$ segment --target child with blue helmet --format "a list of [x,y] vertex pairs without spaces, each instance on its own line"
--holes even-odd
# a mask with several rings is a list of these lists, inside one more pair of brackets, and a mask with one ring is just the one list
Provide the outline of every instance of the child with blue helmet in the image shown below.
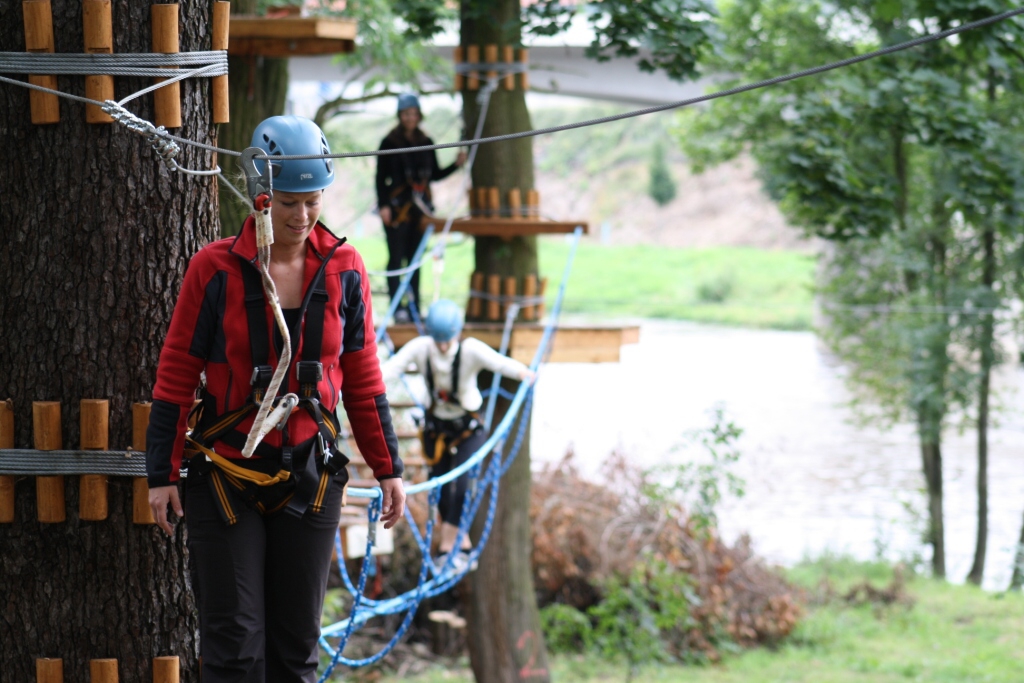
[[[384,492],[382,521],[391,528],[404,512],[403,471],[376,352],[367,273],[359,253],[320,224],[323,191],[335,178],[331,159],[275,160],[277,156],[330,154],[328,142],[315,122],[296,116],[275,116],[261,122],[251,141],[271,158],[255,162],[262,175],[272,176],[271,222],[273,234],[268,267],[294,350],[281,392],[301,397],[297,408],[246,458],[240,453],[283,349],[283,340],[262,285],[254,217],[249,216],[238,235],[206,245],[190,261],[160,357],[148,432],[146,457],[151,509],[160,528],[173,535],[168,507],[186,522],[192,586],[199,612],[201,679],[206,683],[315,683],[321,613],[347,476],[345,456],[339,451],[336,409],[343,403],[359,448]],[[194,428],[186,430],[197,388],[202,397]]]
[[[422,236],[420,225],[424,210],[433,211],[430,183],[444,179],[464,164],[467,158],[465,152],[460,151],[454,163],[442,169],[439,165],[435,151],[381,155],[377,157],[376,187],[378,200],[378,210],[384,227],[389,253],[387,269],[393,271],[410,264]],[[418,97],[413,93],[399,95],[397,110],[399,122],[382,141],[380,150],[399,149],[432,145],[433,141],[419,128],[423,117]],[[409,322],[409,301],[419,308],[419,271],[412,274],[406,300],[398,308],[395,315],[397,322]],[[388,280],[389,297],[393,298],[400,284],[400,276],[390,276]]]
[[[431,305],[425,322],[427,333],[408,342],[382,365],[385,381],[392,381],[412,367],[424,375],[429,394],[422,437],[424,457],[430,465],[432,477],[441,476],[463,463],[481,447],[488,437],[477,414],[484,401],[478,387],[478,374],[485,369],[506,377],[532,382],[536,376],[528,367],[518,361],[500,354],[481,341],[471,337],[460,340],[463,323],[463,312],[454,301],[440,300]],[[468,484],[468,475],[464,474],[441,488],[439,504],[440,519],[439,548],[442,558],[453,551]],[[471,547],[470,539],[464,538],[453,562],[457,570],[469,563],[465,551]]]

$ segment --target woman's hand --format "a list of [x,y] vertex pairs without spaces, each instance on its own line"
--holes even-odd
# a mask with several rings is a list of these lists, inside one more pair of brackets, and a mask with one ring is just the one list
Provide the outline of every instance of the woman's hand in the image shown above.
[[520,380],[527,383],[527,384],[532,385],[536,380],[537,376],[535,372],[529,369],[525,369],[520,375]]
[[386,226],[390,226],[392,217],[391,208],[386,206],[379,209],[379,214],[383,224]]
[[168,504],[178,517],[184,517],[177,486],[171,485],[151,488],[149,492],[149,502],[156,524],[170,536],[173,536],[174,529],[167,516]]
[[466,152],[462,150],[460,150],[456,158],[455,163],[457,167],[462,167],[468,161],[468,156]]
[[390,529],[404,516],[405,500],[406,496],[402,479],[395,477],[380,481],[380,486],[383,494],[382,505],[382,513],[380,519],[384,524],[384,529]]

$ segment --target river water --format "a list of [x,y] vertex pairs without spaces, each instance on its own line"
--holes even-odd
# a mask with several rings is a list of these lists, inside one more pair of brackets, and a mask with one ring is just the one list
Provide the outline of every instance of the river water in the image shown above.
[[[623,347],[620,364],[549,364],[542,369],[536,392],[531,448],[535,468],[560,459],[571,445],[579,468],[588,476],[600,479],[602,463],[615,448],[645,466],[693,457],[677,447],[687,430],[709,426],[709,409],[718,403],[744,432],[738,443],[743,456],[733,470],[745,480],[745,496],[723,503],[718,518],[725,539],[749,532],[757,551],[770,561],[788,565],[829,551],[859,558],[898,560],[931,556],[920,540],[926,513],[921,464],[915,432],[909,424],[888,428],[857,424],[841,372],[813,333],[770,331],[670,322],[644,322],[638,344]],[[984,587],[1002,590],[1008,582],[1024,509],[1024,371],[1012,365],[999,369],[994,382],[998,395],[998,424],[990,431],[989,536]],[[972,563],[976,526],[976,437],[973,431],[958,432],[954,425],[945,433],[944,460],[947,569],[950,579],[962,582]]]

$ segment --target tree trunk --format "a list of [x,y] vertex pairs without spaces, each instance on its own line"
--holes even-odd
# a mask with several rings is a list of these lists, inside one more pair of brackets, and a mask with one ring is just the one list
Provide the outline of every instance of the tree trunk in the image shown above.
[[[549,681],[547,655],[534,592],[531,562],[532,538],[529,516],[531,475],[528,432],[517,459],[502,481],[494,529],[477,571],[468,578],[467,641],[475,679],[482,683],[518,683],[522,681]],[[519,188],[523,196],[533,185],[532,141],[526,139],[482,146],[477,153],[472,176],[474,187],[498,187],[505,207],[509,189]],[[462,7],[462,45],[521,45],[519,0],[500,0],[485,4],[464,0]],[[537,273],[537,239],[517,237],[508,242],[498,238],[477,238],[475,249],[476,270],[489,274],[524,276]],[[483,130],[486,136],[529,130],[531,126],[523,89],[510,90],[498,89],[492,95]],[[463,91],[465,130],[474,132],[480,108],[475,91]],[[499,400],[495,423],[504,415],[508,403]]]
[[[64,446],[78,447],[80,398],[110,399],[110,448],[123,449],[132,443],[131,403],[150,399],[160,349],[188,257],[216,234],[217,201],[214,180],[167,172],[143,138],[115,124],[86,125],[83,105],[61,99],[59,124],[35,126],[30,123],[28,90],[4,84],[0,89],[0,147],[7,151],[0,167],[0,227],[4,245],[0,258],[0,396],[13,398],[16,414],[15,447],[32,448],[32,400],[60,400]],[[197,658],[197,621],[187,579],[182,528],[169,540],[155,526],[132,524],[132,481],[110,477],[108,519],[97,523],[78,518],[78,477],[65,477],[67,522],[54,524],[37,523],[34,476],[16,480],[16,521],[0,526],[0,665],[4,680],[35,681],[35,657],[63,657],[66,681],[87,681],[90,658],[117,658],[121,681],[150,681],[153,656],[179,655],[185,672],[194,671]],[[151,52],[149,4],[113,0],[115,53]],[[213,143],[206,79],[181,82],[183,127],[172,132],[201,142]],[[179,26],[182,52],[209,49],[209,2],[182,1]],[[81,4],[61,3],[53,18],[57,53],[83,51]],[[24,46],[21,3],[0,3],[0,45]],[[211,168],[213,154],[183,145],[177,161],[189,168]],[[150,85],[151,79],[115,78],[117,99]],[[83,77],[59,77],[59,90],[84,95]],[[151,94],[128,105],[140,117],[153,120]]]
[[[988,520],[988,505],[987,492],[989,402],[991,387],[991,373],[995,358],[994,341],[994,314],[986,313],[981,319],[980,350],[980,371],[978,395],[977,442],[978,470],[977,475],[977,527],[975,552],[972,565],[967,580],[976,585],[982,585],[987,546]],[[987,305],[990,309],[994,305],[995,249],[995,238],[994,229],[990,226],[986,226],[983,235],[983,267],[982,280],[987,292]]]
[[946,575],[944,545],[943,484],[941,446],[940,441],[926,436],[927,430],[920,428],[920,446],[927,489],[929,516],[927,534],[927,541],[933,547],[932,568],[934,577],[944,579]]
[[1019,591],[1024,585],[1024,525],[1023,523],[1020,535],[1014,558],[1014,562],[1012,576],[1009,590],[1014,590]]
[[[288,59],[245,56],[229,57],[229,72],[230,122],[219,126],[219,146],[239,152],[250,146],[252,133],[258,123],[271,116],[283,114],[289,85]],[[228,187],[220,187],[220,235],[225,237],[237,234],[250,210]],[[245,194],[244,177],[234,158],[221,160],[223,172]],[[256,0],[232,0],[231,14],[256,15]]]

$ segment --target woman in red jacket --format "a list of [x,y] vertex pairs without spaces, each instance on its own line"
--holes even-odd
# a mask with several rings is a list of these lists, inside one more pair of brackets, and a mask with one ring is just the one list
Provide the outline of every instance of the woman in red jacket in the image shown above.
[[[274,176],[271,218],[274,238],[269,266],[294,352],[280,392],[297,394],[301,403],[246,459],[241,452],[283,348],[283,338],[264,294],[258,269],[255,221],[250,216],[237,237],[217,241],[200,250],[190,261],[160,359],[147,438],[147,464],[151,506],[159,527],[172,534],[167,507],[186,520],[193,586],[199,610],[203,683],[315,682],[320,616],[347,473],[335,442],[339,429],[335,414],[340,393],[360,450],[383,490],[381,521],[390,529],[403,515],[402,465],[378,364],[367,274],[360,255],[318,222],[323,190],[335,179],[330,159],[256,162]],[[252,144],[274,156],[330,153],[322,131],[309,119],[285,116],[268,118],[255,129]],[[185,427],[198,389],[202,401],[191,433]],[[188,477],[178,482],[183,463]]]

